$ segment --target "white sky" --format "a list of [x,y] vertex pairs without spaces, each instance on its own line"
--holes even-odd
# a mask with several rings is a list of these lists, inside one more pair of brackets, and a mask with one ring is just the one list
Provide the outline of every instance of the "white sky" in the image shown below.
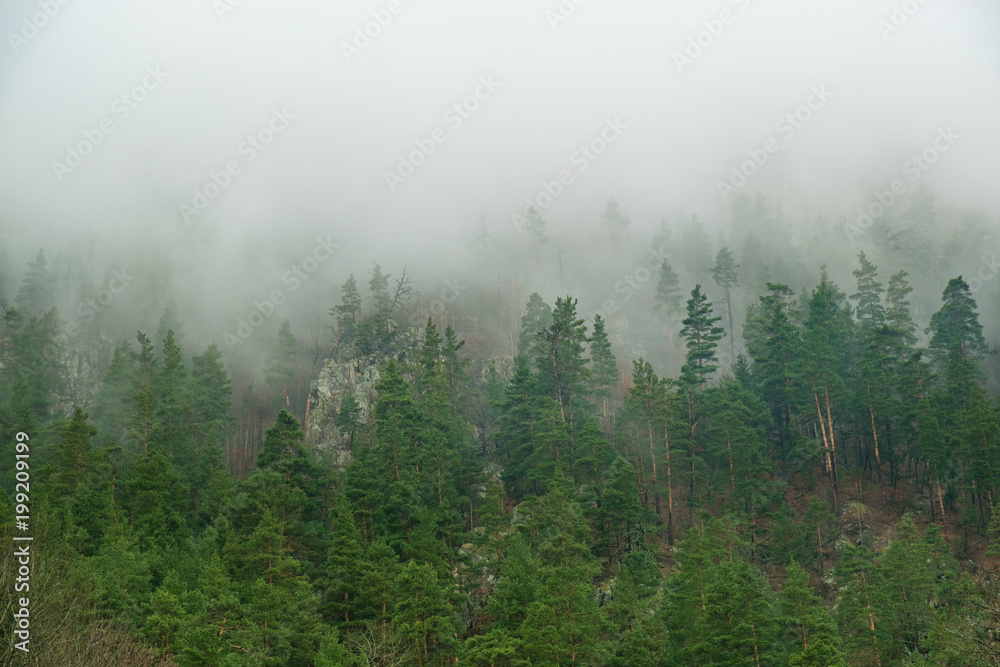
[[[186,226],[177,210],[229,160],[239,160],[242,171],[192,224],[216,234],[279,232],[303,221],[334,221],[348,237],[361,227],[405,251],[421,240],[464,239],[482,210],[500,227],[562,169],[573,169],[575,178],[545,215],[556,228],[595,224],[607,198],[615,196],[636,225],[652,227],[663,213],[679,203],[712,222],[727,215],[715,185],[770,136],[782,146],[747,184],[801,212],[849,213],[898,176],[906,158],[930,145],[938,128],[951,126],[962,137],[924,176],[942,202],[1000,213],[1000,188],[994,183],[1000,134],[1000,5],[993,0],[721,0],[673,3],[587,0],[553,30],[545,13],[559,8],[559,0],[398,0],[399,11],[366,48],[347,63],[340,47],[388,1],[245,0],[221,19],[211,0],[68,0],[38,33],[15,51],[10,40],[45,1],[6,0],[0,13],[0,226],[26,234],[121,228],[168,237]],[[440,126],[448,140],[393,193],[383,174]],[[60,183],[51,166],[106,116],[116,129]],[[628,124],[620,138],[581,175],[569,160],[579,145],[596,137],[609,116]],[[252,163],[237,151],[242,140],[266,126],[274,108],[293,110],[296,117]],[[775,121],[804,103],[812,86],[824,86],[834,95],[787,141],[775,131]],[[501,85],[459,128],[450,128],[441,114],[474,91],[479,77],[491,77]],[[112,110],[112,102],[141,82],[147,67],[159,67],[169,76],[123,121]],[[679,72],[673,56],[726,9],[733,19],[694,62]],[[884,38],[877,22],[890,19],[894,4],[918,8],[898,30]]]

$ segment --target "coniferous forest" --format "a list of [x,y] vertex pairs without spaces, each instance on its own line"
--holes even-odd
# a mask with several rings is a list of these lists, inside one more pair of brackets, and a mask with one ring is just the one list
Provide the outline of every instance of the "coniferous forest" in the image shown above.
[[0,3],[0,609],[0,667],[1000,667],[1000,80],[1000,2],[993,0],[478,1],[462,0],[5,0]]
[[[432,304],[405,270],[361,263],[342,283],[314,280],[315,299],[260,331],[258,346],[194,345],[181,295],[140,279],[101,316],[69,330],[59,304],[67,266],[86,261],[65,248],[51,264],[42,248],[7,286],[0,344],[0,431],[4,516],[30,515],[30,657],[19,657],[15,636],[5,633],[4,662],[43,665],[450,665],[796,665],[1000,665],[1000,514],[997,510],[1000,440],[996,353],[969,280],[922,271],[920,250],[898,245],[935,232],[911,226],[909,237],[874,229],[868,253],[844,243],[798,254],[756,240],[763,223],[781,227],[763,199],[743,197],[717,243],[695,216],[664,219],[652,239],[621,243],[601,268],[645,266],[652,247],[657,261],[631,299],[585,312],[572,292],[546,298],[467,277],[462,299]],[[519,256],[528,277],[561,274],[537,210]],[[16,581],[20,526],[4,519],[4,582]],[[613,200],[601,217],[612,242],[628,228],[628,219]],[[9,585],[0,590],[3,628],[16,627],[19,593]],[[928,191],[899,222],[935,214]],[[323,335],[308,332],[313,315],[322,320]]]

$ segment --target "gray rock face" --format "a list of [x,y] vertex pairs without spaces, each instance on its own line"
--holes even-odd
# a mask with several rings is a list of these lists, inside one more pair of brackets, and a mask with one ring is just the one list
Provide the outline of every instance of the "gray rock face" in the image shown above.
[[[334,423],[341,401],[347,393],[353,391],[362,411],[361,418],[364,422],[371,422],[377,394],[374,388],[380,378],[379,365],[385,362],[387,358],[381,355],[369,355],[364,357],[333,359],[327,357],[318,376],[311,384],[311,402],[309,419],[306,432],[306,440],[314,446],[320,454],[329,459],[335,466],[346,467],[351,461],[351,452],[347,440],[340,435]],[[408,363],[423,342],[423,329],[410,328],[401,332],[402,351],[392,357],[401,363]]]
[[311,384],[312,403],[306,435],[307,441],[313,444],[320,452],[329,457],[335,465],[345,467],[351,462],[351,454],[347,441],[339,433],[334,423],[341,400],[348,392],[353,391],[362,411],[362,419],[370,422],[376,396],[374,386],[381,377],[374,355],[369,357],[339,361],[327,358],[318,377]]
[[73,337],[62,334],[57,339],[57,345],[60,349],[59,360],[61,376],[57,385],[57,397],[53,410],[55,414],[68,418],[77,405],[87,408],[92,405],[111,360],[115,347],[115,341],[106,335],[101,335],[97,341],[84,344],[81,336]]

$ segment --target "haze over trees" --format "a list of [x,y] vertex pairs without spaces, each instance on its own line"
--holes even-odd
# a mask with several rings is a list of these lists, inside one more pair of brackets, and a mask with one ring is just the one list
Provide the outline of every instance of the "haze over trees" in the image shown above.
[[[85,654],[91,664],[264,665],[625,665],[704,664],[789,665],[996,664],[997,483],[1000,478],[1000,405],[997,400],[996,323],[995,286],[975,289],[960,275],[937,281],[920,268],[920,244],[895,261],[879,247],[786,255],[739,232],[740,216],[771,216],[761,199],[737,205],[727,241],[716,246],[693,216],[674,233],[667,222],[644,249],[613,205],[600,217],[618,237],[615,255],[568,261],[563,278],[574,290],[546,298],[558,275],[555,253],[540,238],[537,275],[514,278],[499,248],[486,260],[502,277],[448,279],[455,298],[428,298],[404,266],[387,271],[376,261],[321,285],[320,330],[304,302],[273,318],[240,348],[196,347],[183,293],[161,294],[154,282],[137,286],[127,302],[160,303],[156,318],[98,317],[71,337],[59,307],[39,308],[62,289],[42,250],[26,263],[20,287],[8,286],[0,345],[2,456],[11,457],[15,432],[31,434],[32,509],[38,602],[31,641],[52,665]],[[631,299],[602,300],[633,261]],[[14,506],[13,469],[4,467],[0,507],[10,515]],[[12,589],[1,591],[9,624]]]

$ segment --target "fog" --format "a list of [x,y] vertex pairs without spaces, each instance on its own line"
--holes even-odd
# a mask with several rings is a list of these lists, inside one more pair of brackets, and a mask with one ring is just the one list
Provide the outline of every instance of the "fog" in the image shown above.
[[[683,2],[383,0],[348,3],[253,0],[106,2],[11,0],[0,11],[6,44],[0,50],[0,273],[4,298],[11,299],[29,261],[42,246],[67,283],[58,303],[66,318],[121,266],[162,301],[118,315],[115,326],[126,332],[157,318],[166,299],[179,302],[193,346],[217,341],[274,289],[282,289],[290,304],[278,315],[321,328],[349,272],[363,285],[375,260],[397,279],[405,266],[427,302],[446,288],[445,280],[509,285],[514,278],[518,297],[576,292],[589,316],[615,295],[616,281],[642,263],[662,218],[679,230],[692,213],[704,223],[714,256],[720,232],[728,234],[737,195],[763,196],[781,225],[756,231],[766,247],[776,233],[803,269],[787,278],[797,291],[816,282],[821,262],[850,294],[855,255],[875,241],[865,229],[854,235],[843,227],[899,179],[898,213],[920,185],[934,193],[939,239],[953,238],[954,248],[933,247],[937,270],[972,275],[999,246],[1000,190],[994,183],[1000,134],[1000,6],[990,0],[852,0]],[[540,263],[515,222],[531,199],[550,224]],[[613,196],[631,221],[626,245],[612,249],[599,216]],[[918,274],[914,298],[934,303],[951,274]],[[482,220],[500,255],[489,266],[473,246]],[[285,274],[311,255],[318,266],[299,290]],[[981,312],[995,309],[1000,280],[976,290]],[[900,268],[921,272],[883,252],[883,280]],[[984,313],[988,339],[996,344],[998,316]],[[814,234],[812,224],[819,214],[831,221],[826,236]],[[684,270],[686,290],[702,275]],[[962,238],[971,223],[983,236]]]

